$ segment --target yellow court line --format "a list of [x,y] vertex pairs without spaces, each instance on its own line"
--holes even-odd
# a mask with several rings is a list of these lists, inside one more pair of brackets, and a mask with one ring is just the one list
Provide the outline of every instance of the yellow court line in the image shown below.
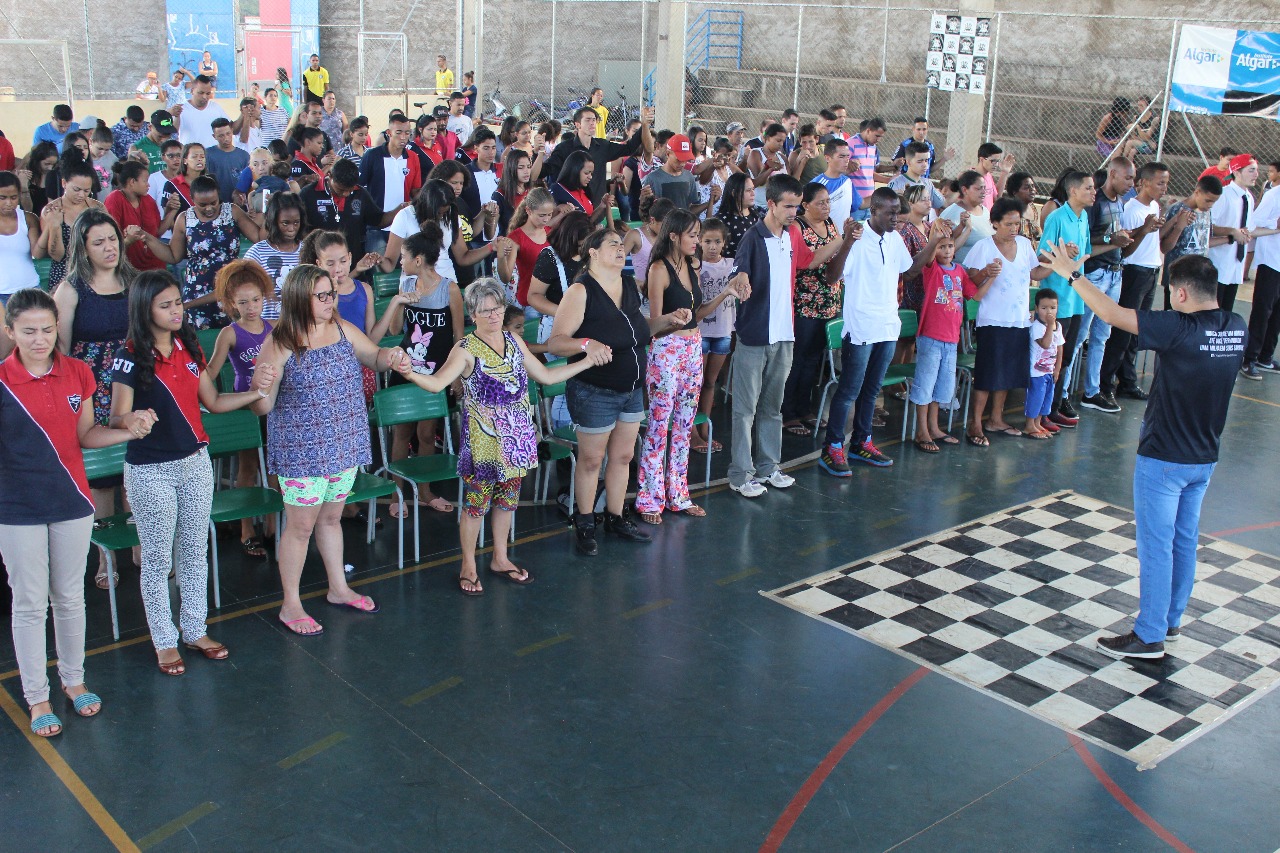
[[942,502],[943,505],[953,505],[961,503],[975,496],[975,492],[964,492],[947,499]]
[[279,769],[287,770],[346,740],[349,736],[344,732],[339,731],[331,734],[319,741],[277,762]]
[[1232,397],[1235,397],[1275,407],[1280,407],[1280,403],[1278,403],[1249,396],[1237,393],[1233,393]]
[[998,481],[1003,485],[1009,485],[1021,481],[1030,477],[1032,472],[1025,472],[1020,474],[1010,476]]
[[674,603],[674,599],[666,598],[638,607],[620,614],[621,618],[628,620],[644,615],[670,605]]
[[901,514],[877,521],[872,525],[874,529],[882,529],[896,525],[907,519],[908,515]]
[[32,746],[117,850],[123,853],[140,853],[138,847],[69,765],[47,740],[30,732],[29,719],[8,691],[0,687],[0,705]]
[[206,802],[197,806],[186,813],[158,828],[137,841],[139,848],[144,851],[161,843],[177,833],[185,829],[197,821],[218,809],[218,804],[211,802]]
[[797,556],[810,556],[820,551],[825,550],[837,544],[837,540],[830,539],[819,542],[814,545],[797,552]]
[[516,657],[523,657],[556,645],[573,638],[573,634],[565,633],[529,645],[515,651]]
[[761,572],[760,568],[753,567],[737,573],[725,576],[715,580],[716,585],[725,586],[755,575]]
[[400,703],[406,706],[413,706],[427,699],[444,692],[462,683],[463,679],[458,676],[453,676],[426,688],[402,700]]

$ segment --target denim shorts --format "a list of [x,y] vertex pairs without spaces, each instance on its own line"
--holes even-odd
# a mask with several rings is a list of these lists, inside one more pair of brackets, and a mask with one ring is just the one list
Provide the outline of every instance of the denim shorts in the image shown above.
[[931,403],[951,403],[955,394],[957,344],[944,342],[921,335],[916,338],[916,370],[910,393],[910,402],[915,405],[925,405]]
[[597,386],[574,378],[567,381],[565,396],[569,411],[578,432],[586,434],[602,434],[610,432],[617,423],[640,423],[644,417],[643,387],[638,386],[629,392],[622,392]]
[[702,339],[702,351],[703,355],[711,354],[720,355],[729,355],[731,348],[731,336],[715,337],[703,337]]

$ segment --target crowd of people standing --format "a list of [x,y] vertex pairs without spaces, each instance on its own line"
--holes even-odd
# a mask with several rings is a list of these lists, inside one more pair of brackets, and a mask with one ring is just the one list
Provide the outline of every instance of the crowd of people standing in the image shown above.
[[[729,449],[728,487],[748,500],[795,484],[782,467],[783,436],[819,436],[821,470],[846,479],[855,465],[892,466],[873,436],[885,423],[883,383],[895,365],[914,364],[904,401],[917,415],[913,446],[926,455],[963,442],[988,449],[991,435],[1046,440],[1079,422],[1077,407],[1118,413],[1117,396],[1145,401],[1134,360],[1154,339],[1109,305],[1145,314],[1161,291],[1167,308],[1205,307],[1204,268],[1173,275],[1174,261],[1193,256],[1212,262],[1218,304],[1229,314],[1251,249],[1257,280],[1240,375],[1254,380],[1273,370],[1280,317],[1280,186],[1255,199],[1259,162],[1239,153],[1170,204],[1169,169],[1136,144],[1112,151],[1101,172],[1063,171],[1040,205],[1035,179],[992,141],[953,180],[938,173],[957,152],[935,148],[920,117],[889,159],[879,155],[887,123],[869,116],[850,134],[843,105],[822,109],[811,123],[789,108],[747,140],[745,127],[657,129],[647,108],[619,139],[605,139],[599,98],[575,112],[568,127],[511,120],[493,129],[476,118],[474,83],[458,91],[443,56],[435,79],[444,103],[416,120],[394,109],[382,124],[338,110],[328,71],[312,56],[298,100],[282,69],[278,86],[246,94],[233,118],[214,101],[217,68],[161,86],[149,74],[137,97],[167,101],[148,116],[134,104],[118,124],[80,131],[68,106],[59,104],[16,170],[0,172],[0,302],[6,308],[0,348],[0,477],[22,485],[0,497],[0,544],[15,596],[14,637],[35,733],[60,732],[44,672],[44,614],[52,601],[62,683],[78,714],[97,714],[102,701],[83,686],[84,593],[78,585],[94,517],[112,513],[115,483],[88,483],[79,450],[127,442],[122,490],[138,527],[142,597],[160,672],[185,673],[178,645],[218,661],[230,652],[206,634],[207,530],[214,483],[202,413],[248,409],[266,418],[266,464],[288,520],[276,555],[285,595],[279,621],[302,637],[324,633],[299,596],[304,560],[313,537],[328,575],[327,603],[369,614],[380,606],[347,585],[342,556],[344,504],[360,469],[373,463],[368,406],[383,385],[460,400],[461,593],[483,594],[474,552],[483,517],[492,515],[495,552],[489,571],[521,586],[534,581],[504,550],[523,476],[538,465],[544,430],[566,426],[578,466],[562,489],[581,555],[599,553],[597,526],[621,541],[646,542],[667,515],[706,516],[688,490],[690,456]],[[433,455],[448,418],[396,426],[389,436],[391,461]],[[972,413],[961,437],[942,428],[941,412],[956,408],[959,371],[968,371]],[[730,359],[728,438],[713,441],[706,424]],[[566,384],[545,425],[529,406],[530,384]],[[836,329],[839,349],[829,408],[820,389],[820,365]],[[398,275],[397,295],[380,304],[369,284],[376,273]],[[1008,394],[1025,390],[1024,426],[1005,421]],[[424,485],[415,501],[430,512],[458,509]],[[267,555],[254,523],[239,528],[246,555]],[[179,624],[174,626],[167,582],[172,570],[181,596]],[[973,363],[959,363],[972,305]],[[234,366],[234,388],[217,385],[222,364]],[[51,260],[46,295],[34,262]],[[638,444],[636,499],[626,504]],[[196,333],[217,334],[207,353]],[[97,585],[116,584],[104,567]]]

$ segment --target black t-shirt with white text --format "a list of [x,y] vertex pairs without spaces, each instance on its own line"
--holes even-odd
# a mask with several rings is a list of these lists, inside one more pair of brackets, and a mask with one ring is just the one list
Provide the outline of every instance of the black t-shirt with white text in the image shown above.
[[1138,311],[1138,348],[1155,351],[1159,357],[1140,434],[1138,455],[1173,463],[1193,465],[1217,462],[1220,441],[1234,384],[1242,364],[1248,332],[1244,319],[1235,313],[1216,309],[1190,313],[1171,311]]

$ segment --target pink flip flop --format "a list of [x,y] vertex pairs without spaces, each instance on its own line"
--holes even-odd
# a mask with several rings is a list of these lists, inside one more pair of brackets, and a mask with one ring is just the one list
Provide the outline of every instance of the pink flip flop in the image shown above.
[[[323,627],[310,616],[306,616],[295,620],[285,620],[281,618],[280,620],[290,631],[299,636],[309,637],[318,636],[324,633]],[[300,630],[294,626],[313,627],[318,630],[306,631]]]

